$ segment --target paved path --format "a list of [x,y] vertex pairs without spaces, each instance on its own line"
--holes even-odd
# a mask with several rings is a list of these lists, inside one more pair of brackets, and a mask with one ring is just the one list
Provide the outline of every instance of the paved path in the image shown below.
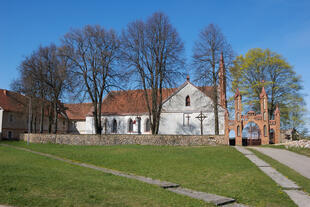
[[[261,170],[271,178],[280,186],[281,186],[283,190],[294,202],[296,204],[300,207],[310,207],[310,196],[306,193],[298,189],[300,189],[300,188],[297,184],[292,181],[284,176],[273,168],[270,165],[259,158],[250,151],[243,147],[237,146],[235,146],[236,149],[243,154],[251,161]],[[260,149],[263,149],[261,148],[257,148]],[[255,149],[258,147],[254,148]]]
[[0,144],[0,145],[10,147],[21,150],[29,152],[54,159],[65,162],[70,164],[84,167],[89,168],[118,176],[124,177],[141,181],[150,184],[155,185],[167,190],[180,194],[184,195],[210,203],[212,203],[217,206],[230,207],[247,207],[246,205],[235,203],[235,199],[208,193],[204,192],[197,191],[181,187],[179,184],[163,181],[141,176],[130,174],[125,173],[118,171],[89,164],[85,163],[80,163],[67,159],[53,155],[45,153],[35,151],[21,147],[14,146],[5,144]]
[[287,150],[263,147],[252,147],[256,150],[272,158],[285,165],[286,165],[302,175],[307,178],[310,179],[310,157],[309,157],[292,152]]

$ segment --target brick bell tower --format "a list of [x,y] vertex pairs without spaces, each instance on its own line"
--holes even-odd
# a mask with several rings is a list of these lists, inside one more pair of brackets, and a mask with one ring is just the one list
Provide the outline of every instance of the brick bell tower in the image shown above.
[[[260,123],[261,126],[259,126],[261,130],[262,135],[261,136],[261,144],[269,144],[269,128],[268,105],[268,97],[265,90],[264,85],[260,94],[260,109],[262,117],[262,121]],[[264,81],[261,82],[264,83]]]
[[226,71],[224,63],[223,52],[221,52],[220,60],[219,71],[219,79],[220,95],[220,105],[227,109],[226,91]]

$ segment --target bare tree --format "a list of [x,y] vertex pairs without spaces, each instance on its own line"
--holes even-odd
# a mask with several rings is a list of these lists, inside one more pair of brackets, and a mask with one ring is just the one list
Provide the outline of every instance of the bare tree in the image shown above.
[[183,75],[180,71],[184,65],[184,60],[182,55],[184,50],[183,44],[175,28],[170,24],[169,19],[164,13],[155,13],[146,21],[136,21],[129,24],[122,34],[122,59],[131,71],[138,77],[140,85],[144,90],[144,96],[148,110],[151,126],[152,134],[158,134],[163,97],[163,88],[172,86],[180,75]]
[[[44,117],[44,111],[46,96],[46,86],[43,81],[42,76],[42,69],[39,63],[38,52],[36,51],[31,54],[31,55],[26,57],[22,62],[19,67],[19,73],[20,75],[18,79],[12,81],[11,85],[11,89],[18,92],[26,95],[29,99],[27,104],[32,105],[32,112],[33,112],[30,116],[30,120],[28,120],[30,125],[30,132],[32,132],[33,120],[33,116],[36,123],[36,117],[38,113],[40,116],[40,133],[43,133]],[[29,107],[25,106],[24,108],[28,110]],[[34,132],[37,129],[34,127]]]
[[219,68],[221,53],[223,53],[224,58],[226,67],[232,63],[233,56],[233,52],[230,45],[226,40],[219,27],[215,25],[211,24],[204,29],[200,33],[198,41],[195,42],[193,60],[194,65],[196,69],[196,80],[201,83],[205,85],[211,83],[213,90],[212,94],[213,106],[215,121],[215,134],[219,134],[218,106],[219,104],[218,88],[219,80]]
[[51,46],[45,47],[40,47],[38,51],[39,64],[42,69],[42,74],[41,81],[47,86],[49,99],[52,103],[53,111],[53,133],[57,133],[58,120],[58,116],[63,109],[63,106],[60,101],[63,95],[66,91],[70,90],[72,80],[69,69],[70,64],[68,58],[63,56],[59,55],[59,49],[53,44],[49,45]]
[[101,117],[102,103],[104,94],[108,92],[112,88],[116,88],[120,86],[120,78],[121,76],[116,64],[119,58],[120,41],[116,33],[112,30],[106,30],[102,27],[98,26],[92,26],[88,25],[82,29],[73,30],[66,34],[62,40],[63,44],[61,55],[69,59],[72,71],[75,75],[77,82],[81,83],[78,91],[81,93],[83,91],[87,93],[93,104],[94,111],[93,109],[94,122],[96,134],[101,134],[102,130]]
[[[54,126],[53,132],[57,134],[57,126],[58,116],[62,106],[60,103],[60,99],[61,99],[66,90],[70,89],[70,78],[68,68],[68,61],[63,57],[58,55],[58,48],[52,43],[49,47],[40,47],[22,62],[19,68],[20,70],[20,79],[12,83],[20,82],[13,87],[18,91],[23,93],[33,99],[31,105],[32,105],[34,117],[32,115],[29,121],[32,123],[34,118],[34,125],[36,127],[37,118],[37,114],[40,114],[40,133],[43,133],[44,117],[45,114],[48,110],[49,118],[49,133],[51,133],[52,125]],[[34,126],[34,132],[36,129]]]

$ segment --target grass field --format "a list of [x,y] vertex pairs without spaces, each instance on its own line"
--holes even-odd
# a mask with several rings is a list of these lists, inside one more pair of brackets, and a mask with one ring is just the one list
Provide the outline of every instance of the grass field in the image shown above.
[[206,192],[213,193],[234,198],[240,203],[247,204],[254,206],[296,206],[281,189],[267,176],[262,172],[252,163],[240,153],[231,147],[226,146],[186,147],[152,146],[125,145],[117,146],[77,146],[46,144],[31,144],[28,146],[23,142],[9,142],[9,144],[25,147],[38,151],[53,154],[62,157],[77,161],[94,164],[95,165],[159,179],[180,184],[184,187]]
[[274,168],[281,173],[298,184],[303,190],[309,193],[310,193],[310,180],[303,176],[298,173],[292,169],[283,164],[282,164],[275,160],[253,149],[249,149],[260,158],[262,159],[268,163]]
[[111,206],[115,207],[132,206],[189,206],[193,207],[200,206],[212,206],[201,201],[193,199],[170,192],[155,186],[146,184],[133,180],[102,173],[97,171],[64,163],[62,162],[12,148],[0,146],[0,205],[4,204],[16,206],[29,206],[34,207],[38,206],[57,207],[66,207]]
[[307,156],[309,156],[310,158],[310,149],[308,148],[293,147],[289,147],[287,148],[283,145],[268,145],[265,147],[271,147],[280,149],[284,149],[294,152]]

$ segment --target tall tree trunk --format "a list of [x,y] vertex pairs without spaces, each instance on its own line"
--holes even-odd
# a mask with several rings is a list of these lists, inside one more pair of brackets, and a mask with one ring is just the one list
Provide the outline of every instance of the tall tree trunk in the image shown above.
[[215,69],[215,65],[214,64],[213,71],[213,95],[214,99],[213,100],[214,116],[214,121],[215,127],[214,125],[215,130],[215,134],[218,135],[219,135],[219,128],[218,111],[218,93],[216,81],[217,80],[216,75]]
[[35,115],[34,120],[34,133],[38,132],[37,131],[36,129],[37,121],[37,115]]
[[55,101],[56,103],[54,103],[54,125],[53,123],[54,127],[53,133],[56,134],[57,132],[58,116],[57,107],[57,101]]
[[44,105],[42,102],[41,107],[40,122],[40,133],[43,133],[44,119]]
[[50,103],[49,110],[49,120],[48,133],[52,133],[52,129],[53,115],[52,105]]

